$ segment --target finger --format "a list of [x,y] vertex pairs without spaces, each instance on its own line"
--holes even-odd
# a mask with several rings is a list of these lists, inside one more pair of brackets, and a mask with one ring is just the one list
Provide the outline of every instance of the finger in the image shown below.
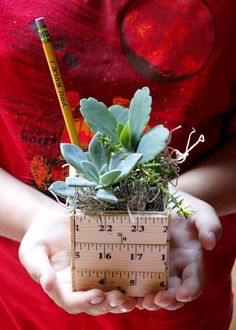
[[69,286],[65,289],[64,285],[64,291],[57,288],[54,289],[53,292],[49,292],[49,296],[53,299],[55,303],[71,314],[77,314],[83,312],[95,316],[102,315],[110,312],[113,313],[122,313],[131,311],[135,306],[135,302],[132,298],[126,297],[118,291],[113,291],[106,293],[102,291],[97,289],[93,289],[88,291],[80,292],[70,292]]
[[86,291],[73,292],[72,290],[70,276],[70,268],[67,269],[57,273],[56,283],[53,288],[53,289],[47,292],[48,296],[59,306],[65,310],[69,313],[73,314],[77,314],[81,312],[91,313],[93,315],[104,314],[108,310],[98,309],[103,302],[107,295],[101,290],[97,289],[93,289]]
[[121,292],[117,290],[112,290],[114,291],[107,292],[107,296],[105,302],[109,307],[114,308],[120,307],[121,305],[125,303],[126,299],[126,296]]
[[192,263],[187,266],[184,270],[182,274],[182,282],[180,286],[176,289],[176,300],[182,302],[188,302],[193,300],[197,298],[202,292],[204,288],[205,279],[204,276],[203,268],[201,263]]
[[153,294],[150,294],[146,295],[143,299],[142,305],[144,309],[148,310],[149,311],[155,311],[161,308],[161,307],[156,305],[154,301],[154,296]]
[[134,309],[135,308],[136,300],[137,299],[128,296],[121,292],[117,290],[114,290],[107,293],[107,297],[104,303],[106,303],[109,310],[109,312],[116,313],[125,313],[130,311]]
[[126,296],[126,301],[121,305],[117,308],[110,311],[113,313],[126,313],[131,311],[135,308],[136,304],[136,299],[131,297]]
[[102,290],[94,289],[86,291],[80,292],[72,292],[71,288],[70,273],[70,269],[69,267],[65,270],[61,271],[57,273],[57,284],[51,292],[48,292],[48,294],[54,301],[58,305],[70,313],[75,314],[82,312],[85,312],[92,315],[101,315],[110,312],[118,312],[120,313],[129,310],[135,306],[135,302],[130,298],[119,291],[115,290],[108,292],[103,292]]
[[138,297],[140,298],[137,298],[136,302],[136,306],[135,307],[141,310],[143,310],[144,309],[143,304],[143,297]]
[[44,290],[51,290],[55,284],[56,279],[56,275],[52,267],[46,251],[46,248],[39,245],[35,247],[30,247],[22,241],[19,251],[19,257],[21,262],[26,269],[30,276],[36,281],[41,284]]
[[193,215],[191,220],[194,222],[199,232],[199,240],[204,248],[208,250],[213,250],[217,242],[220,238],[222,233],[222,227],[219,219],[214,209],[208,204],[207,203],[206,207],[202,207],[195,211],[194,215]]
[[90,290],[81,292],[74,292],[66,294],[61,295],[60,293],[54,291],[49,293],[49,295],[54,301],[57,305],[61,307],[68,312],[72,314],[77,314],[83,312],[93,315],[101,315],[106,313],[110,310],[108,308],[104,308],[103,302],[105,298],[105,294],[101,290],[95,289]]
[[180,308],[185,305],[184,304],[183,302],[180,302],[176,300],[176,292],[177,288],[181,285],[181,280],[180,278],[176,276],[172,276],[169,280],[169,286],[168,290],[159,291],[155,296],[154,299],[154,303],[158,306],[167,310],[175,310]]

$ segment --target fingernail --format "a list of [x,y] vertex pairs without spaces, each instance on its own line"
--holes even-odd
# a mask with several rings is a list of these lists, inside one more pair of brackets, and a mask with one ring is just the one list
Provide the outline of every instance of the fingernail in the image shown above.
[[211,249],[215,249],[214,248],[216,244],[216,237],[214,233],[213,232],[209,232],[208,235],[209,239],[210,238],[212,245],[211,244]]
[[180,302],[189,302],[193,300],[193,298],[189,296],[185,296],[187,297],[179,298],[175,299]]
[[101,303],[104,299],[104,297],[93,297],[90,302],[92,304],[97,304]]
[[190,297],[184,297],[186,298],[182,298],[178,299],[180,298],[176,299],[180,302],[184,302],[183,303],[192,301],[192,298]]
[[157,302],[157,305],[161,307],[165,307],[164,308],[169,306],[170,305],[170,301],[163,301],[161,302]]
[[40,284],[45,291],[45,289],[46,280],[45,276],[42,275],[40,278]]
[[156,311],[158,308],[158,306],[152,306],[154,307],[151,307],[145,308],[149,311]]
[[109,306],[112,307],[117,307],[124,303],[124,301],[122,300],[112,300],[109,302]]
[[132,310],[122,307],[120,308],[120,312],[125,313],[126,313],[128,312]]

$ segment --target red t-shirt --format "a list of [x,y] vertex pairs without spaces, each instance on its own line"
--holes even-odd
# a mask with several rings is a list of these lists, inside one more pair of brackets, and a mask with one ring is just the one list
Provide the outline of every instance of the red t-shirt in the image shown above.
[[[92,96],[107,104],[128,104],[137,88],[149,86],[153,99],[152,124],[163,123],[171,130],[181,124],[183,128],[173,134],[173,145],[183,151],[192,127],[205,136],[206,142],[195,149],[185,164],[187,168],[213,151],[225,138],[236,133],[235,116],[236,94],[236,4],[234,0],[207,1],[195,0],[183,1],[147,0],[143,1],[119,0],[110,1],[78,0],[39,0],[34,2],[21,0],[1,0],[0,5],[0,28],[1,32],[0,53],[0,162],[2,167],[19,179],[45,192],[51,183],[65,176],[65,170],[61,168],[62,160],[59,153],[59,144],[67,138],[61,113],[36,29],[34,19],[43,15],[48,26],[82,143],[86,144],[91,135],[81,119],[78,106],[80,98]],[[231,296],[230,271],[235,258],[236,245],[235,234],[235,224],[236,216],[223,218],[224,233],[222,239],[213,252],[206,253],[207,284],[203,295],[180,310],[171,312],[163,310],[152,312],[135,310],[127,314],[115,315],[111,314],[95,317],[84,314],[70,315],[55,305],[25,271],[17,258],[18,243],[0,238],[0,319],[1,329],[35,329],[40,330],[63,329],[144,329],[179,330],[188,329],[227,330],[231,314]]]

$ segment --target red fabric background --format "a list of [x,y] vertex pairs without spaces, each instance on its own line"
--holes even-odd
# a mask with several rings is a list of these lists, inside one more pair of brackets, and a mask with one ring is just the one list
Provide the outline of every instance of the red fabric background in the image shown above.
[[[63,120],[34,23],[35,17],[44,16],[50,32],[67,91],[71,99],[74,117],[79,118],[78,100],[83,97],[94,96],[108,105],[119,102],[127,104],[137,88],[149,85],[153,99],[152,124],[161,122],[171,129],[181,124],[183,128],[173,134],[173,145],[183,151],[191,128],[196,127],[198,134],[204,133],[206,140],[191,155],[185,166],[189,166],[210,153],[228,133],[235,134],[235,125],[227,120],[236,102],[235,84],[236,72],[235,60],[236,56],[236,2],[232,0],[210,1],[179,1],[149,0],[144,2],[123,0],[117,1],[82,1],[70,0],[63,2],[42,0],[35,2],[20,0],[2,0],[0,4],[0,26],[1,32],[0,57],[0,165],[21,180],[45,192],[49,183],[65,176],[59,152],[59,144],[65,137]],[[150,312],[136,310],[128,314],[93,317],[84,314],[73,316],[66,313],[54,304],[29,277],[19,262],[17,256],[18,244],[3,238],[0,239],[0,323],[2,329],[88,329],[158,329],[168,330],[199,329],[227,329],[231,311],[230,270],[234,261],[236,248],[235,231],[235,217],[223,219],[224,233],[222,240],[214,251],[206,254],[207,288],[202,296],[179,311],[173,312],[164,311]]]

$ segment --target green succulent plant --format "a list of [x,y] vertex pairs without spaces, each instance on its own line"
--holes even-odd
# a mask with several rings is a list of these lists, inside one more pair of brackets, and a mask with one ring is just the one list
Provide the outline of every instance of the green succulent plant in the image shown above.
[[[116,196],[117,186],[122,185],[123,190],[125,183],[135,186],[135,180],[152,187],[154,185],[160,190],[166,194],[167,199],[172,201],[180,209],[176,197],[171,198],[166,185],[168,180],[177,174],[176,168],[171,175],[167,175],[167,172],[173,172],[173,167],[162,160],[166,158],[161,156],[166,149],[170,136],[169,130],[162,125],[158,125],[144,132],[150,118],[152,98],[148,87],[144,87],[136,91],[128,109],[118,105],[114,105],[108,108],[105,104],[91,97],[80,100],[80,109],[85,121],[95,134],[89,145],[87,153],[74,144],[65,143],[60,145],[61,153],[66,162],[76,170],[78,176],[72,177],[68,177],[65,182],[61,181],[54,182],[48,189],[55,194],[62,197],[73,198],[80,189],[83,194],[84,189],[92,191],[96,199],[113,204],[117,204],[120,198]],[[158,166],[161,170],[156,174],[156,170]],[[153,182],[150,182],[150,178],[153,178]]]
[[107,144],[118,146],[120,148],[124,148],[126,152],[141,153],[143,156],[141,162],[147,162],[153,160],[159,153],[165,149],[170,134],[167,128],[162,125],[157,125],[144,134],[143,132],[149,122],[151,109],[152,98],[148,87],[144,87],[141,89],[137,90],[132,99],[130,104],[130,108],[128,109],[118,105],[114,105],[109,108],[108,109],[104,103],[98,102],[95,98],[82,99],[80,103],[81,107],[81,112],[86,122],[94,132],[100,132],[102,135],[101,140],[107,141]]
[[100,199],[113,203],[117,202],[117,199],[111,189],[112,186],[118,183],[128,176],[133,169],[142,157],[141,153],[129,153],[116,154],[110,151],[99,142],[100,133],[98,131],[93,138],[89,146],[89,151],[85,153],[78,146],[71,144],[61,144],[61,151],[62,155],[68,164],[75,168],[79,176],[66,178],[66,182],[59,181],[52,184],[49,189],[53,191],[56,194],[63,197],[74,196],[75,189],[87,187],[97,190],[96,196]]

